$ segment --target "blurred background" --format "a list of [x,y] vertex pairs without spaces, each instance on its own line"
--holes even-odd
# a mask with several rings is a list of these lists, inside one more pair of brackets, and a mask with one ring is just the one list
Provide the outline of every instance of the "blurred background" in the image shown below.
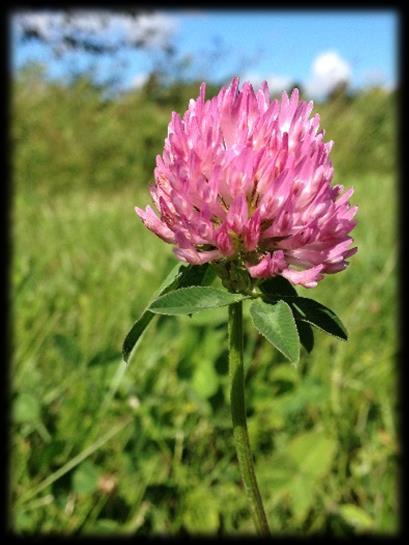
[[266,78],[273,95],[297,86],[305,99],[313,98],[328,140],[333,139],[334,182],[356,188],[351,203],[359,205],[358,224],[353,234],[359,250],[346,271],[323,280],[315,290],[298,290],[337,311],[350,333],[350,342],[343,343],[316,331],[314,352],[303,353],[298,369],[290,365],[246,323],[245,345],[247,409],[256,469],[272,532],[278,534],[328,533],[343,537],[360,533],[393,534],[398,530],[397,463],[399,449],[396,430],[397,199],[396,114],[398,96],[397,51],[398,15],[392,11],[146,11],[16,11],[10,14],[12,86],[11,128],[13,172],[12,227],[13,257],[11,271],[14,339],[11,373],[12,414],[10,498],[10,525],[16,533],[101,534],[251,534],[253,529],[236,462],[229,413],[225,309],[189,317],[155,318],[126,369],[121,363],[120,351],[123,338],[175,261],[170,248],[143,227],[132,208],[150,203],[148,186],[153,180],[154,155],[161,152],[172,110],[182,113],[205,79],[210,97],[235,74],[257,86]]

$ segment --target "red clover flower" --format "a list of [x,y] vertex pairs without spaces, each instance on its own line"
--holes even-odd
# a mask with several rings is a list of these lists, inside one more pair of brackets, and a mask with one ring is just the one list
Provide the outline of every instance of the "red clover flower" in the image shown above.
[[352,207],[348,201],[353,192],[352,188],[346,191],[341,185],[331,186],[333,168],[329,156],[333,142],[324,143],[324,131],[319,129],[319,114],[310,117],[314,103],[300,101],[298,89],[294,89],[290,96],[283,92],[280,100],[271,100],[267,82],[256,93],[247,81],[240,90],[237,76],[212,99],[205,100],[205,83],[201,84],[198,100],[191,99],[183,118],[173,111],[163,153],[156,158],[155,181],[150,191],[160,217],[148,205],[145,210],[136,207],[137,213],[147,227],[165,241],[175,245],[174,253],[180,260],[196,265],[208,262],[234,262],[237,267],[246,268],[252,278],[266,278],[281,275],[292,283],[312,288],[326,275],[343,270],[347,265],[346,259],[357,251],[349,234],[355,225],[356,206]]

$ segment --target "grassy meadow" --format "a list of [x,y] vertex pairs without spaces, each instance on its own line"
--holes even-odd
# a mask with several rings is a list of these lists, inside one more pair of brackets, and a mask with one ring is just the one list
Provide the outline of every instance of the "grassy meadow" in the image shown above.
[[[196,84],[162,90],[153,86],[111,100],[85,78],[68,85],[46,81],[39,70],[18,73],[14,83],[12,113],[13,168],[11,297],[13,324],[13,349],[11,367],[12,422],[9,524],[15,533],[193,535],[254,534],[236,462],[229,411],[226,336],[227,309],[201,313],[192,317],[155,317],[127,368],[122,365],[120,352],[123,338],[175,261],[170,248],[145,229],[132,209],[147,204],[155,154],[160,152],[171,110],[183,111],[189,98],[197,94]],[[250,436],[256,463],[256,470],[272,533],[286,535],[327,533],[341,537],[362,533],[393,534],[399,527],[396,359],[397,347],[397,251],[395,137],[395,95],[374,89],[353,96],[339,95],[317,106],[328,139],[334,139],[335,182],[356,187],[352,202],[359,205],[358,224],[353,234],[359,249],[347,271],[326,278],[315,290],[298,289],[337,311],[351,336],[346,344],[315,330],[315,346],[312,354],[303,353],[298,369],[291,365],[251,328],[245,308],[245,361],[247,369],[246,396]]]

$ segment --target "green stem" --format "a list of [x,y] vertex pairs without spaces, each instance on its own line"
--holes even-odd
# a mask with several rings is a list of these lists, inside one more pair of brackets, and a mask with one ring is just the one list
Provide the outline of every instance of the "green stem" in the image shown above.
[[229,305],[229,320],[228,324],[229,338],[229,369],[231,389],[230,394],[231,408],[233,427],[233,435],[241,474],[257,531],[261,535],[269,535],[270,533],[255,474],[248,436],[244,392],[243,342],[242,301]]

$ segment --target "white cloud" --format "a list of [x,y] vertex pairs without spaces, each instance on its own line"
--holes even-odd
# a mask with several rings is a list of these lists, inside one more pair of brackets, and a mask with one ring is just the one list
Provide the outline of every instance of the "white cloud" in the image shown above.
[[313,97],[323,97],[333,90],[337,85],[343,82],[350,82],[352,71],[350,64],[335,51],[326,51],[317,56],[313,62],[311,70],[311,74],[305,85],[306,93]]
[[255,89],[259,88],[264,80],[266,80],[268,84],[271,93],[276,94],[281,92],[285,90],[289,90],[294,82],[294,78],[290,76],[284,75],[273,74],[264,77],[259,74],[253,73],[245,73],[241,78],[241,82],[248,81],[252,84]]

